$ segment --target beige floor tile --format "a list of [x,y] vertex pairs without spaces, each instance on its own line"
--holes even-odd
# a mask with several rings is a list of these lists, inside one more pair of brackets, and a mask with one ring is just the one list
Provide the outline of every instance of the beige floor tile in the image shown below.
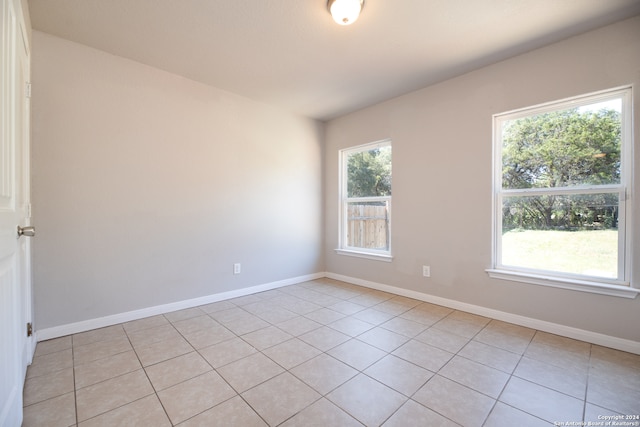
[[486,317],[462,311],[457,310],[447,316],[448,319],[460,321],[484,327],[492,320]]
[[365,374],[375,379],[401,393],[407,396],[411,396],[429,380],[434,375],[433,372],[429,371],[411,363],[392,355],[388,355],[364,371]]
[[264,350],[263,353],[280,365],[286,369],[290,369],[315,357],[321,353],[318,349],[296,338],[290,340]]
[[177,424],[203,412],[237,395],[230,386],[215,372],[212,371],[191,379],[159,392],[158,395],[169,417],[173,424]]
[[258,300],[258,301],[244,305],[239,304],[242,308],[244,310],[252,314],[257,315],[261,313],[266,313],[273,310],[277,311],[284,310],[283,308],[278,306],[274,306],[272,302],[262,299]]
[[65,369],[48,374],[26,379],[24,387],[23,398],[23,405],[27,406],[69,393],[74,390],[73,373],[73,369]]
[[198,307],[204,312],[210,314],[216,312],[234,308],[237,306],[230,301],[226,300],[224,301],[220,301]]
[[391,352],[407,342],[409,338],[403,335],[393,332],[381,327],[376,327],[358,336],[358,339],[383,350],[387,352]]
[[438,373],[440,375],[472,389],[487,395],[495,399],[499,396],[509,379],[509,375],[501,371],[470,360],[460,356],[456,356],[448,362]]
[[440,427],[458,427],[459,425],[437,413],[410,399],[384,423],[382,427],[405,427],[409,426]]
[[486,328],[479,332],[474,338],[474,340],[518,354],[523,354],[531,342],[531,337],[517,335],[493,329]]
[[407,297],[396,295],[391,298],[392,302],[398,303],[410,308],[414,308],[422,303],[422,301]]
[[298,338],[317,348],[322,351],[326,351],[349,340],[349,336],[325,326],[299,336]]
[[261,417],[270,425],[277,425],[308,406],[321,397],[318,393],[295,377],[289,373],[285,372],[245,392],[242,396]]
[[324,395],[333,390],[358,374],[358,371],[326,354],[320,354],[320,355],[292,369],[289,371],[321,394]]
[[532,342],[527,348],[524,355],[530,358],[565,369],[580,370],[586,373],[589,367],[589,354],[582,351],[575,352],[570,348],[564,349],[560,347],[544,344],[537,342]]
[[36,357],[65,350],[72,348],[72,338],[71,335],[39,342],[37,343],[36,350],[34,356]]
[[125,405],[80,423],[78,427],[101,427],[124,426],[142,426],[165,427],[171,427],[171,423],[166,414],[156,395],[151,395]]
[[351,315],[356,313],[365,309],[366,307],[363,306],[350,301],[341,301],[326,308],[336,311],[345,315]]
[[266,427],[267,425],[245,401],[240,396],[236,396],[180,424],[179,427],[228,427],[232,426],[245,427]]
[[374,308],[368,308],[366,309],[354,314],[353,317],[375,325],[379,325],[389,320],[394,317],[393,315],[377,310]]
[[350,317],[345,317],[327,325],[329,327],[347,335],[354,337],[359,335],[373,328],[375,326],[369,323]]
[[640,379],[640,355],[633,354],[599,346],[593,344],[591,354],[589,375],[604,376],[608,377],[615,376],[622,380],[627,379]]
[[28,406],[24,408],[23,422],[22,427],[67,427],[76,424],[75,399],[75,394],[71,392],[66,394]]
[[193,307],[164,314],[165,318],[172,323],[191,318],[200,316],[206,314],[197,307]]
[[365,375],[360,374],[355,377],[327,395],[328,399],[367,426],[376,426],[381,424],[388,418],[401,406],[407,401],[406,397],[392,389],[387,387]]
[[413,400],[465,427],[472,427],[481,426],[484,422],[496,401],[485,395],[438,375],[434,375],[413,397]]
[[262,312],[256,313],[257,316],[269,323],[274,324],[280,323],[298,317],[299,315],[288,310],[284,308],[272,305],[274,304],[268,301],[264,303],[271,308],[267,310]]
[[282,307],[288,310],[300,315],[304,315],[320,309],[323,307],[312,302],[289,296],[282,299],[279,303]]
[[521,326],[497,320],[493,319],[495,320],[491,320],[484,330],[492,332],[499,332],[527,339],[530,341],[532,340],[536,332],[536,330]]
[[448,352],[415,340],[411,340],[397,349],[392,354],[433,372],[436,372],[450,360],[454,355]]
[[322,398],[317,401],[283,423],[280,427],[326,427],[330,426],[351,427],[362,427],[362,424],[348,414],[326,399]]
[[415,339],[424,343],[447,351],[452,353],[456,353],[462,349],[469,341],[469,339],[461,336],[450,333],[440,329],[430,328],[416,336]]
[[73,347],[84,346],[95,342],[117,340],[115,339],[127,337],[121,324],[107,327],[74,334],[72,337],[73,343]]
[[117,354],[132,350],[132,347],[128,339],[126,335],[104,341],[98,341],[85,345],[74,347],[73,353],[74,365],[78,366],[78,365],[90,362]]
[[591,344],[586,342],[573,339],[540,331],[536,331],[532,341],[534,343],[543,344],[582,354],[587,356],[591,351]]
[[476,334],[482,330],[484,326],[480,324],[467,322],[453,318],[450,315],[434,324],[432,328],[444,330],[444,331],[467,338],[473,338]]
[[183,335],[205,329],[217,326],[220,324],[207,315],[202,315],[187,319],[173,322],[173,326]]
[[454,310],[432,312],[427,310],[421,305],[416,307],[401,314],[399,317],[413,321],[422,324],[427,327],[431,326],[439,321],[445,317]]
[[621,380],[619,376],[603,376],[589,375],[589,385],[586,398],[588,402],[607,409],[627,415],[636,414],[640,414],[640,379],[636,378]]
[[236,361],[217,369],[220,374],[239,394],[283,372],[283,368],[261,353],[256,353]]
[[473,360],[487,366],[500,370],[509,374],[513,372],[522,356],[517,354],[482,343],[472,340],[457,354],[468,359]]
[[402,303],[396,302],[393,298],[379,304],[373,307],[377,310],[394,316],[398,316],[403,313],[411,309],[412,308]]
[[562,368],[539,361],[524,356],[514,372],[515,376],[577,398],[583,400],[585,397],[587,382],[587,375],[584,371]]
[[271,326],[243,335],[242,339],[246,341],[258,350],[263,350],[278,344],[280,344],[294,337],[289,334],[274,326]]
[[196,349],[201,349],[236,337],[237,336],[220,324],[215,326],[201,330],[184,334],[184,338]]
[[386,355],[386,352],[356,339],[352,339],[328,351],[327,353],[335,358],[360,371],[365,369]]
[[79,389],[140,369],[141,365],[134,351],[133,350],[115,355],[77,366],[74,369],[76,389]]
[[248,316],[235,320],[230,321],[225,323],[224,326],[226,327],[237,335],[242,335],[268,327],[271,325],[267,322],[254,315],[249,314]]
[[148,380],[146,375],[142,369],[114,378],[77,390],[76,395],[78,421],[81,422],[122,406],[149,395],[153,394],[154,390]]
[[392,298],[392,294],[387,294],[383,292],[375,292],[367,292],[350,299],[349,298],[349,302],[355,303],[365,307],[371,307],[381,303],[387,300]]
[[243,308],[250,305],[265,301],[263,297],[256,293],[257,294],[252,294],[234,298],[229,301]]
[[156,342],[147,346],[136,348],[136,352],[143,366],[146,367],[172,358],[194,351],[193,347],[182,337],[180,336],[162,341]]
[[553,422],[563,420],[578,421],[582,419],[584,405],[584,401],[569,396],[536,384],[520,379],[512,376],[499,399],[502,402],[549,422]]
[[295,318],[276,324],[277,327],[294,336],[298,336],[319,328],[323,326],[323,325],[305,317],[301,316]]
[[216,311],[209,313],[209,316],[215,320],[224,324],[230,322],[235,321],[252,316],[251,313],[246,311],[241,308],[234,305],[233,307],[224,310]]
[[591,422],[593,423],[592,425],[598,425],[594,423],[597,423],[603,421],[603,416],[624,416],[624,414],[592,404],[587,402],[585,406],[585,411],[584,420],[586,423]]
[[[640,356],[591,344],[380,291],[328,279],[320,279],[226,301],[222,301],[38,343],[32,365],[28,368],[24,391],[24,425],[63,426],[75,426],[77,410],[82,425],[171,425],[164,408],[184,427],[222,425],[265,426],[267,420],[287,426],[365,425],[405,426],[480,425],[486,417],[486,427],[550,425],[552,421],[582,421],[601,421],[598,416],[640,413]],[[220,370],[239,391],[252,398],[266,419],[260,417],[212,366]],[[164,396],[164,407],[154,392],[154,387]],[[277,397],[290,393],[288,404]]]
[[32,363],[28,368],[26,377],[29,378],[52,373],[60,370],[72,368],[73,366],[73,358],[72,351],[69,347],[69,349],[34,357]]
[[423,332],[427,328],[424,324],[400,317],[396,317],[380,325],[381,327],[402,335],[412,338]]
[[162,325],[143,329],[135,330],[131,332],[128,332],[128,336],[134,348],[138,348],[151,345],[160,342],[180,337],[179,333],[167,320],[167,323]]
[[305,315],[305,317],[318,323],[325,325],[332,323],[336,321],[345,317],[345,315],[336,311],[326,308],[322,308],[312,312]]
[[312,291],[308,291],[308,294],[304,295],[302,298],[315,304],[325,307],[335,304],[341,301],[340,299],[329,295],[318,292]]
[[186,380],[193,378],[212,370],[211,366],[207,363],[205,359],[196,352],[192,352],[145,368],[147,375],[156,391],[159,391],[175,385]]
[[199,353],[216,369],[257,352],[257,350],[246,342],[239,338],[234,338],[199,350]]
[[[537,427],[552,426],[553,424],[514,408],[501,402],[497,402],[485,423],[483,427],[510,427],[514,426],[523,427]],[[562,420],[565,421],[580,421],[578,420]]]
[[169,323],[167,319],[162,315],[158,315],[131,321],[123,324],[125,331],[129,334],[133,332],[152,328],[165,325]]

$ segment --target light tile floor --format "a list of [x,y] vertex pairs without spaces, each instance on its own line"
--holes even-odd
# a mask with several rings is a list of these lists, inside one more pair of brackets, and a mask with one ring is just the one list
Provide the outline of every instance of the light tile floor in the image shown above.
[[326,279],[322,279],[38,343],[33,363],[28,370],[24,393],[24,426],[281,426],[549,426],[556,422],[598,422],[600,416],[640,414],[640,356],[606,348],[399,296]]

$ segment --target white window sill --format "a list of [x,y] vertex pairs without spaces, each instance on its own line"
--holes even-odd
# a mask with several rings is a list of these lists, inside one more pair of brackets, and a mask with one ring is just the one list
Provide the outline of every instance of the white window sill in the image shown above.
[[640,289],[634,288],[629,286],[608,284],[600,282],[583,280],[565,279],[556,277],[504,270],[492,269],[487,269],[486,271],[490,277],[500,279],[514,281],[536,285],[546,286],[592,293],[612,296],[633,299],[640,293]]
[[373,260],[386,262],[390,262],[394,259],[391,255],[385,254],[380,254],[368,252],[364,252],[344,249],[334,249],[337,254]]

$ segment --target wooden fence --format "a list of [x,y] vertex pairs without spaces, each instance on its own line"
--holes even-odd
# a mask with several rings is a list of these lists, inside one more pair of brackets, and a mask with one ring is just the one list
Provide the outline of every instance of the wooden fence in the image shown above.
[[347,240],[348,246],[354,247],[385,250],[389,248],[389,217],[386,205],[378,205],[350,203],[347,209]]

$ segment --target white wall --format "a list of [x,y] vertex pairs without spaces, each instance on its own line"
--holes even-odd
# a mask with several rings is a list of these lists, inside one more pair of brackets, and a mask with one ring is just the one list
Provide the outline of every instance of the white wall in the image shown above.
[[[491,216],[492,114],[627,84],[635,84],[635,136],[640,134],[640,16],[481,69],[331,121],[327,124],[325,143],[326,268],[329,272],[380,283],[519,315],[640,342],[640,297],[633,300],[491,279],[484,271],[491,266]],[[333,251],[338,245],[338,149],[387,138],[393,139],[393,175],[392,246],[394,258],[392,264],[338,255]],[[635,287],[640,284],[640,147],[635,143],[635,230],[632,238],[635,251]],[[432,278],[421,277],[422,264],[431,265]]]
[[[33,216],[37,231],[34,252],[35,327],[42,329],[310,274],[323,270],[322,236],[322,124],[155,69],[36,31],[33,35],[33,165]],[[232,275],[234,262],[242,262],[242,274]]]

